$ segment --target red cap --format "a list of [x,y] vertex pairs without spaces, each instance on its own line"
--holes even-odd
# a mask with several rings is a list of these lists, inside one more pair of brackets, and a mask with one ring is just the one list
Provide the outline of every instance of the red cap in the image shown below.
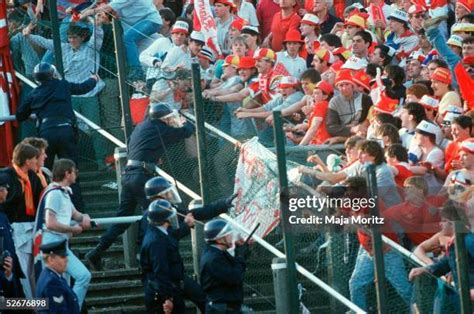
[[239,30],[237,31],[242,31],[243,27],[249,23],[244,19],[240,18],[236,18],[231,24],[230,28],[233,28]]
[[315,88],[320,89],[324,94],[329,95],[333,93],[334,91],[332,85],[327,82],[323,80],[322,80],[316,84]]
[[245,56],[243,57],[241,57],[239,62],[238,69],[249,69],[254,68],[256,67],[256,63],[254,58],[253,57]]
[[349,83],[354,85],[355,84],[350,70],[348,69],[341,69],[341,70],[337,72],[335,80],[335,86],[336,86],[342,83]]
[[341,68],[344,64],[344,62],[340,61],[338,61],[336,62],[330,66],[329,70],[330,70],[337,73]]
[[286,34],[284,41],[283,41],[284,43],[289,42],[294,42],[303,43],[305,42],[301,39],[301,35],[299,31],[294,29],[290,29]]
[[452,80],[451,74],[449,70],[449,69],[437,67],[431,76],[431,80],[435,80],[446,84],[451,84]]
[[260,48],[255,51],[253,58],[256,60],[266,59],[269,61],[276,61],[276,55],[274,51],[268,48]]
[[456,3],[462,6],[468,11],[470,12],[473,11],[474,7],[474,1],[472,0],[457,0]]
[[231,12],[235,10],[236,10],[236,5],[234,4],[232,0],[215,0],[215,3],[220,3],[231,7]]
[[371,90],[370,85],[370,77],[366,74],[364,70],[358,70],[353,77],[354,82],[365,89],[370,91]]
[[423,13],[427,11],[426,8],[425,8],[419,4],[414,4],[409,8],[408,13],[410,14],[414,14]]

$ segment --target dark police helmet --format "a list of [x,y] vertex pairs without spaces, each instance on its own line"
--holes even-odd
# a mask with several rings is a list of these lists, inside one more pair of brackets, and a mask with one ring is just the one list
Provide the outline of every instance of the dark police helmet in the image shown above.
[[147,212],[147,219],[151,224],[160,225],[168,221],[173,227],[177,227],[178,222],[177,219],[177,214],[176,209],[172,207],[171,203],[163,199],[159,199],[152,202],[149,206]]
[[164,192],[169,189],[173,186],[169,181],[159,175],[148,180],[145,185],[145,194],[147,199],[151,199],[161,195]]
[[54,65],[45,62],[41,62],[35,66],[33,73],[34,80],[38,83],[43,83],[43,82],[57,78],[57,71]]
[[164,103],[151,103],[149,107],[149,112],[148,110],[149,118],[152,120],[160,119],[172,113],[172,110],[168,104]]
[[231,234],[233,231],[231,226],[228,222],[221,218],[216,218],[206,223],[204,227],[204,235],[206,242],[210,243],[222,238],[229,234]]

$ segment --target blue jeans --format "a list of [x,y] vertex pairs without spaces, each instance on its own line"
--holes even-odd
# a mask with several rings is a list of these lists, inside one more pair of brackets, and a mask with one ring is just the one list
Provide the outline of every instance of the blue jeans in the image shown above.
[[76,295],[78,299],[79,308],[81,308],[85,298],[91,278],[91,274],[82,262],[74,255],[72,251],[68,248],[67,253],[68,251],[68,263],[66,273],[71,276],[75,280],[73,290]]
[[141,68],[139,58],[139,53],[137,44],[138,42],[159,31],[162,25],[147,20],[143,20],[133,25],[125,31],[123,38],[127,56],[127,62],[129,67],[133,68],[134,74],[138,75],[143,76],[143,71]]
[[[362,309],[366,310],[366,300],[367,288],[374,280],[374,258],[360,245],[355,267],[349,282],[351,301]],[[406,270],[402,258],[395,251],[391,251],[384,253],[385,271],[385,276],[392,285],[407,304],[410,304],[412,287],[409,282]]]

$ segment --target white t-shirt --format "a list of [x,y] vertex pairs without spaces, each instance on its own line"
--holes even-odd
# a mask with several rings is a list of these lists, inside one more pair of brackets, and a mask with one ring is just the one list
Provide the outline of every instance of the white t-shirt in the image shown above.
[[[74,206],[69,195],[68,190],[70,191],[70,188],[66,187],[66,188],[59,189],[48,192],[45,197],[45,209],[54,212],[58,223],[69,226],[71,223]],[[45,227],[43,235],[43,243],[61,240],[69,238],[68,234],[58,232],[49,230]],[[47,189],[59,186],[57,183],[54,182],[49,185]]]

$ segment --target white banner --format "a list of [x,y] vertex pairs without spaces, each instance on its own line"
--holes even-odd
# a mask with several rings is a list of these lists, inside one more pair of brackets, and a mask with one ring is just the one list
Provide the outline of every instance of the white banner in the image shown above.
[[234,192],[238,194],[237,201],[230,215],[238,222],[250,230],[252,230],[259,222],[261,225],[255,233],[261,237],[264,237],[272,231],[278,224],[280,220],[280,207],[278,173],[276,156],[261,144],[258,142],[258,138],[256,137],[242,145],[236,172]]
[[194,29],[200,31],[205,37],[207,46],[214,50],[220,56],[222,53],[218,44],[217,39],[217,28],[216,23],[213,16],[210,5],[209,0],[194,0]]

